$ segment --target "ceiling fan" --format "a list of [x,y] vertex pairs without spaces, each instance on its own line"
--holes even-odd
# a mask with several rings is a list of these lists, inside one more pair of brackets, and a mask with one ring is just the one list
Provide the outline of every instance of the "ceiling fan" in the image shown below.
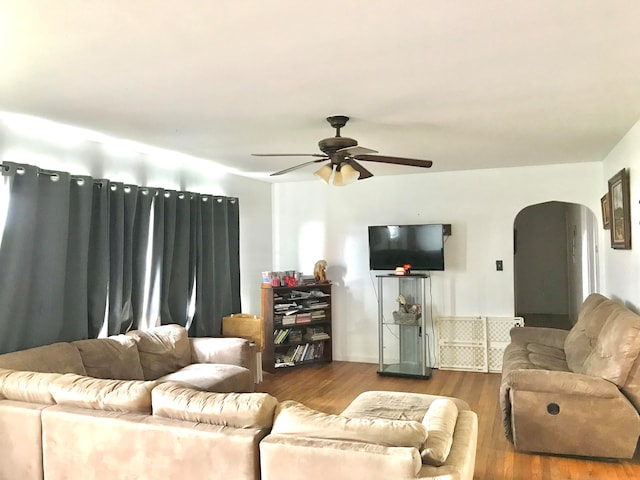
[[331,127],[336,129],[336,136],[319,140],[318,147],[324,153],[302,154],[251,154],[255,156],[299,156],[316,157],[316,159],[270,174],[272,176],[281,175],[314,163],[330,161],[314,173],[328,184],[335,169],[333,184],[339,186],[345,185],[357,180],[362,180],[373,176],[373,174],[358,162],[367,161],[427,168],[433,166],[431,161],[379,155],[374,155],[377,151],[359,146],[357,140],[347,137],[341,137],[340,130],[349,120],[349,116],[335,115],[326,118]]

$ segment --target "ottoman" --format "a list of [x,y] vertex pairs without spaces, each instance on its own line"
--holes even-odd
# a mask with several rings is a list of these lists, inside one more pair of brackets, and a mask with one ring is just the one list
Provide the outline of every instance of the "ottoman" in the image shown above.
[[[360,394],[340,415],[331,415],[311,409],[297,402],[287,401],[281,403],[276,414],[272,431],[260,444],[262,480],[281,479],[284,471],[289,478],[304,478],[308,480],[351,480],[364,477],[369,480],[398,479],[431,479],[472,480],[475,463],[478,424],[476,415],[463,400],[447,397],[404,392],[371,391]],[[447,446],[443,451],[433,447],[444,442]]]

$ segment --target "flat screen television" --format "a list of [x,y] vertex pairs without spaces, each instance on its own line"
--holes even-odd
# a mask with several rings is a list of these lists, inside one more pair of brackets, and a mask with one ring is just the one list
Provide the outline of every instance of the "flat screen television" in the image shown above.
[[410,265],[413,271],[441,271],[445,270],[444,259],[444,232],[442,224],[425,224],[423,225],[402,225],[368,226],[368,233],[370,270],[394,270],[397,266]]

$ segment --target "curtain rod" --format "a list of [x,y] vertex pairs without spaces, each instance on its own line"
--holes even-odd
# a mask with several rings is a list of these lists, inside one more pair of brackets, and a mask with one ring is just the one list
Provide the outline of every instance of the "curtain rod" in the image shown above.
[[[49,171],[41,169],[40,170],[38,173],[41,173],[45,175],[54,176],[58,176],[58,174],[52,171]],[[0,168],[4,168],[6,166],[2,163],[0,163]],[[35,167],[38,168],[40,167]]]
[[[204,198],[206,197],[219,198],[217,199],[225,198],[229,199],[234,204],[238,197],[232,197],[220,195],[205,194],[194,192],[180,190],[166,189],[162,189],[166,191],[173,191],[179,193],[187,193],[191,195],[195,193],[199,195]],[[53,177],[59,176],[57,172],[40,169],[38,166],[39,172],[37,173]],[[151,187],[141,186],[130,184],[124,184],[122,181],[117,183],[122,183],[125,188],[127,187],[136,186],[142,190],[157,189],[160,187]],[[80,176],[69,174],[71,177],[71,179],[78,180],[84,180],[84,178]],[[0,162],[0,168],[4,168],[6,166]],[[107,179],[103,179],[108,181],[112,182]]]

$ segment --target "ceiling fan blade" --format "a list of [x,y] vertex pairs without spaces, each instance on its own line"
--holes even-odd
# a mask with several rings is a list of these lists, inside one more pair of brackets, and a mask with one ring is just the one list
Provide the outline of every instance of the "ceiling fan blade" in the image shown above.
[[354,158],[358,160],[378,162],[385,163],[402,165],[419,167],[428,168],[432,166],[432,161],[426,160],[421,160],[398,157],[394,157],[378,155],[373,155],[363,154],[361,155],[355,155]]
[[314,160],[297,165],[274,173],[270,174],[270,176],[275,176],[284,174],[298,169],[311,164],[325,161],[327,158],[323,156],[325,158]]
[[251,154],[252,156],[265,157],[276,157],[295,156],[299,156],[297,157],[304,156],[319,157],[326,158],[326,156],[327,155],[314,153],[315,154],[257,154],[253,153],[255,154]]
[[360,146],[354,146],[352,147],[347,147],[340,149],[337,150],[336,153],[343,153],[352,156],[363,154],[375,153],[379,153],[375,150]]
[[372,173],[359,163],[352,159],[346,161],[350,164],[354,169],[360,173],[358,180],[361,180],[372,177],[373,175]]

